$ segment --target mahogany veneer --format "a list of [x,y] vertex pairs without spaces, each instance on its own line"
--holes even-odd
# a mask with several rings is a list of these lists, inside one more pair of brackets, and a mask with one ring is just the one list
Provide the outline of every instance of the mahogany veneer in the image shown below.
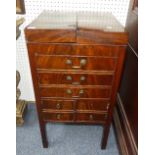
[[110,14],[106,13],[102,13],[102,15],[95,13],[81,13],[51,12],[45,11],[34,21],[26,27],[25,32],[33,82],[37,109],[43,145],[44,147],[48,146],[45,129],[46,122],[59,122],[74,123],[97,124],[104,125],[104,132],[102,140],[102,148],[106,147],[112,116],[113,109],[115,104],[116,95],[119,84],[122,69],[125,55],[126,46],[128,39],[127,33],[118,21]]

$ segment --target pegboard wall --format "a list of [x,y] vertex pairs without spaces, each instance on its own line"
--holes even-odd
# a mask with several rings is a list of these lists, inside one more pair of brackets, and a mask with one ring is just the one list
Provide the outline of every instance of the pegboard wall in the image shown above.
[[16,69],[19,70],[21,76],[21,80],[19,86],[19,87],[21,91],[21,98],[30,101],[35,101],[34,96],[32,82],[29,64],[28,55],[26,47],[24,32],[23,31],[26,25],[27,25],[39,15],[43,10],[62,11],[92,11],[99,12],[97,13],[104,12],[110,12],[119,20],[122,25],[125,25],[130,0],[75,0],[25,0],[25,4],[26,14],[24,15],[17,15],[17,19],[21,17],[25,17],[25,21],[24,24],[20,27],[21,31],[21,35],[16,42]]

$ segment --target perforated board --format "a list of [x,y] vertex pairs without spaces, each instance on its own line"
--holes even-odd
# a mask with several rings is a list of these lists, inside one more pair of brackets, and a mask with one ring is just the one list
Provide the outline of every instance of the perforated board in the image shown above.
[[27,25],[40,14],[43,10],[62,11],[86,11],[105,12],[111,12],[118,20],[123,25],[125,25],[130,0],[25,0],[26,15],[17,15],[17,19],[21,17],[25,17],[25,21],[24,24],[20,27],[21,31],[21,35],[18,39],[16,45],[16,67],[19,71],[21,75],[21,80],[19,86],[19,87],[21,91],[21,97],[22,99],[34,101],[34,96],[32,82],[29,64],[28,55],[26,47],[24,32],[23,31],[26,25]]

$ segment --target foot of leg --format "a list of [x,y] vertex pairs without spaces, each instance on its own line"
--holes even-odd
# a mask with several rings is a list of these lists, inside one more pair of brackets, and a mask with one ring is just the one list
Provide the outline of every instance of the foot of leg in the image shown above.
[[40,125],[40,129],[41,133],[42,143],[44,148],[48,148],[48,145],[46,133],[46,125],[47,124],[43,123],[41,124]]
[[103,132],[102,138],[101,149],[106,149],[107,142],[110,128],[110,125],[105,125]]

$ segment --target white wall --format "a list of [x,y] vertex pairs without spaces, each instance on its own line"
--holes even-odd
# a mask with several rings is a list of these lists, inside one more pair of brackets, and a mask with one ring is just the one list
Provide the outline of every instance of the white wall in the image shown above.
[[21,91],[21,98],[26,100],[35,101],[34,96],[32,82],[30,70],[29,65],[28,56],[25,41],[23,30],[26,25],[28,24],[35,18],[44,10],[48,10],[59,11],[63,10],[72,11],[79,11],[83,10],[87,11],[108,12],[112,12],[122,25],[125,25],[130,0],[25,0],[26,14],[24,15],[17,15],[17,18],[23,17],[26,19],[25,20],[24,24],[20,27],[21,31],[21,35],[17,41],[16,46],[16,67],[19,71],[21,75],[21,80],[19,86],[19,87]]

